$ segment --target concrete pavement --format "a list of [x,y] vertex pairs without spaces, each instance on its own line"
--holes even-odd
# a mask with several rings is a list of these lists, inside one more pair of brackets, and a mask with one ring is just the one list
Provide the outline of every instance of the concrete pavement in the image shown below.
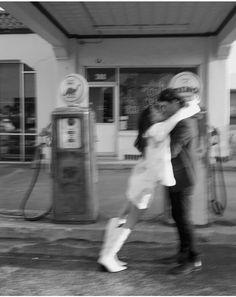
[[96,261],[102,243],[82,240],[66,239],[51,241],[39,239],[0,239],[0,274],[1,286],[0,295],[9,296],[134,296],[236,296],[236,249],[236,245],[204,243],[199,246],[202,255],[203,269],[190,275],[170,276],[167,271],[173,266],[160,264],[159,259],[175,252],[175,247],[171,244],[166,244],[135,242],[125,244],[119,254],[120,258],[128,263],[128,269],[118,273],[107,273],[100,271]]

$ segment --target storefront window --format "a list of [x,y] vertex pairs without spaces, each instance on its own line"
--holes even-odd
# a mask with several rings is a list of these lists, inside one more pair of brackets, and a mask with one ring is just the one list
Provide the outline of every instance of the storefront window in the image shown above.
[[24,142],[25,152],[24,151],[25,157],[25,161],[32,161],[32,158],[34,154],[35,148],[35,146],[36,136],[32,135],[28,136],[25,136]]
[[138,116],[143,109],[149,105],[154,104],[158,99],[160,93],[163,89],[167,88],[170,81],[172,77],[178,73],[185,71],[190,71],[196,73],[196,68],[141,68],[137,69],[131,68],[120,69],[120,121],[126,119],[126,125],[124,125],[126,130],[137,130],[137,124]]
[[20,63],[0,63],[0,161],[24,161],[32,160],[33,156],[33,149],[28,149],[29,146],[25,134],[30,134],[31,143],[30,144],[32,148],[34,148],[36,136],[36,109],[35,86],[35,74],[32,68],[29,67]]
[[24,78],[24,117],[25,129],[25,133],[35,133],[36,131],[36,113],[35,94],[35,74],[33,73],[25,73]]

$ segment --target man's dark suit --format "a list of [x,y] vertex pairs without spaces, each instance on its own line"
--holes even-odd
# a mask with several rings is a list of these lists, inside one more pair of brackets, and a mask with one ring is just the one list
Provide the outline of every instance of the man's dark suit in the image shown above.
[[194,127],[194,118],[190,118],[180,121],[171,132],[170,136],[171,138],[171,153],[173,170],[176,181],[176,185],[172,187],[166,187],[169,195],[172,211],[172,216],[176,224],[178,230],[180,242],[179,252],[188,260],[194,260],[198,254],[195,249],[192,225],[190,217],[191,213],[191,201],[195,180],[195,168],[194,145],[196,134]]

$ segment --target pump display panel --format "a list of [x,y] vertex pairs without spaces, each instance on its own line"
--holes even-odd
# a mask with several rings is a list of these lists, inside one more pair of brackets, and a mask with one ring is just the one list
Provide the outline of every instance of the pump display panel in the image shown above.
[[58,134],[57,136],[59,148],[64,149],[72,149],[81,148],[82,143],[81,140],[81,120],[78,118],[74,118],[71,117],[67,118],[62,118],[58,120],[58,130],[57,128]]

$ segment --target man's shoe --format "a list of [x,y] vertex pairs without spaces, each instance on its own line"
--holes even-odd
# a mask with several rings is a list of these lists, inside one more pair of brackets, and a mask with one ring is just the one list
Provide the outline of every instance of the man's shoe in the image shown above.
[[163,258],[159,260],[159,263],[164,264],[180,264],[184,262],[185,260],[186,262],[187,255],[179,253],[168,257]]
[[185,275],[189,274],[193,272],[200,271],[202,268],[202,264],[201,260],[197,260],[190,262],[186,262],[179,265],[173,268],[168,271],[168,274],[175,275]]

